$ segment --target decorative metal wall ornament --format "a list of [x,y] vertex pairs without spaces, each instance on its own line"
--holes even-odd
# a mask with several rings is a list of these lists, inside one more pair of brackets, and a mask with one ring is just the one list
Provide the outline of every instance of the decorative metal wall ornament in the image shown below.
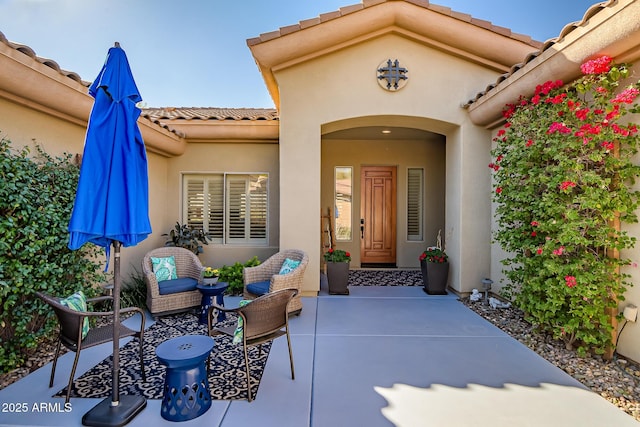
[[377,79],[380,86],[389,91],[396,91],[402,88],[407,83],[408,77],[408,72],[407,68],[401,67],[398,59],[393,60],[389,59],[380,63],[377,69]]

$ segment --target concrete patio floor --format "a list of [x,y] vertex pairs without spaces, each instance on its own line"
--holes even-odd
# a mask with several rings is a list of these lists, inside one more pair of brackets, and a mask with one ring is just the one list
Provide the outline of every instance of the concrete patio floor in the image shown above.
[[[296,374],[295,382],[290,379],[286,342],[283,338],[274,342],[255,401],[213,401],[212,407],[201,417],[179,424],[231,427],[254,425],[269,427],[447,426],[637,426],[638,422],[458,302],[455,295],[428,296],[418,287],[353,287],[349,296],[330,296],[323,290],[318,298],[305,298],[302,314],[290,321]],[[70,412],[55,412],[56,403],[63,408],[65,399],[50,397],[66,385],[73,354],[67,354],[59,361],[54,388],[48,389],[50,363],[16,383],[0,391],[0,426],[80,426],[82,416],[102,399],[72,399]],[[176,426],[160,417],[160,400],[148,400],[146,407],[128,426]],[[82,352],[77,373],[78,377],[110,354],[112,347],[108,344]],[[238,298],[226,297],[226,306],[237,304]],[[45,412],[35,411],[44,403]]]

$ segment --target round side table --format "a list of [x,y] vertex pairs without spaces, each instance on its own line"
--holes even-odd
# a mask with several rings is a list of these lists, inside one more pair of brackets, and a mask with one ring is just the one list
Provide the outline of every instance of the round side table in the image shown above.
[[[200,284],[197,285],[197,289],[202,293],[201,306],[199,321],[200,324],[207,324],[208,319],[207,318],[209,308],[213,305],[213,299],[216,298],[216,304],[220,306],[224,307],[224,294],[229,284],[225,282],[218,282],[212,285]],[[217,318],[218,323],[226,319],[226,314],[222,311],[218,311]]]
[[186,421],[197,417],[205,413],[211,406],[211,398],[207,374],[208,369],[205,362],[214,345],[213,338],[203,335],[186,335],[165,341],[156,347],[156,355],[160,363],[166,366],[163,399],[161,405],[161,416],[170,421]]

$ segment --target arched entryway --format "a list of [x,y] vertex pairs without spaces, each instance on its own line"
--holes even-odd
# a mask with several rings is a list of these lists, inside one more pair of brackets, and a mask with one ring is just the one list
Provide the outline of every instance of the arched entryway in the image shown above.
[[[418,257],[425,247],[434,243],[439,230],[445,233],[446,175],[446,135],[428,130],[428,122],[405,117],[403,126],[401,118],[372,117],[341,121],[323,127],[321,147],[321,209],[330,215],[337,247],[352,253],[352,267],[389,266],[404,268],[415,268],[419,266]],[[326,243],[326,230],[321,230],[324,245]]]

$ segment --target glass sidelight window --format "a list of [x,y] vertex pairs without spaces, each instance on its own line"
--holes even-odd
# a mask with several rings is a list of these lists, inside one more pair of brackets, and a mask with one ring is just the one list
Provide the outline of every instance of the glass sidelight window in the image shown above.
[[339,166],[335,168],[335,232],[337,241],[350,241],[352,238],[352,211],[353,177],[352,167]]

